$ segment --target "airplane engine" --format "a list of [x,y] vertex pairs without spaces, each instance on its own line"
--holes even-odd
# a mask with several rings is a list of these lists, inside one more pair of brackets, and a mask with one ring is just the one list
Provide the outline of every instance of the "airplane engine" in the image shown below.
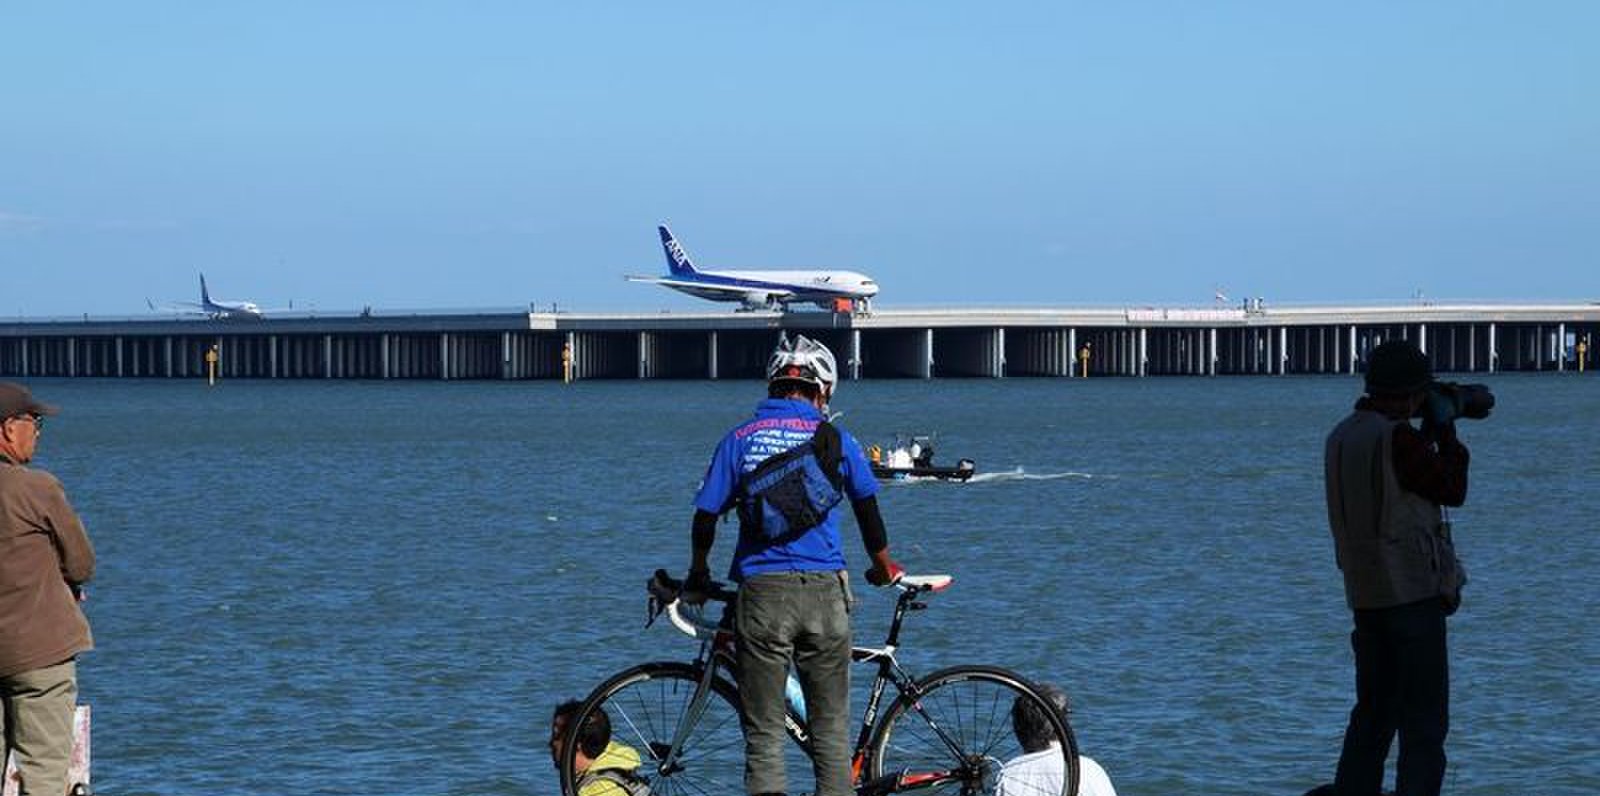
[[742,298],[742,305],[744,310],[774,309],[779,308],[780,304],[776,296],[770,293],[755,291],[745,292]]

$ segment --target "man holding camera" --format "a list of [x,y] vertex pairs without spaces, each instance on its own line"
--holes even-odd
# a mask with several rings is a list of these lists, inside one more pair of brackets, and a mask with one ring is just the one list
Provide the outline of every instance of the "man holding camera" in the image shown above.
[[[1448,730],[1448,669],[1445,619],[1457,609],[1465,575],[1455,554],[1444,506],[1462,506],[1467,492],[1469,453],[1456,437],[1453,420],[1458,416],[1485,416],[1493,400],[1485,388],[1448,385],[1434,381],[1426,355],[1410,341],[1393,340],[1375,347],[1368,361],[1365,396],[1327,438],[1325,453],[1326,496],[1330,527],[1354,622],[1351,640],[1355,659],[1357,700],[1350,717],[1335,778],[1337,796],[1379,796],[1386,758],[1396,733],[1399,739],[1395,796],[1438,795],[1446,766],[1444,743]],[[1420,432],[1408,422],[1415,416],[1424,417]]]

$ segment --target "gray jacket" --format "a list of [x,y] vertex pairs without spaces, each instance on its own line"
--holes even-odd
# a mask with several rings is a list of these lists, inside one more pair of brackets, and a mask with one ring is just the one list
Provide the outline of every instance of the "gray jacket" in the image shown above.
[[1402,422],[1371,410],[1358,410],[1341,422],[1328,436],[1325,451],[1325,476],[1328,516],[1338,564],[1343,573],[1347,602],[1352,609],[1385,608],[1456,593],[1464,578],[1438,504],[1403,488],[1396,477],[1393,454],[1394,427]]

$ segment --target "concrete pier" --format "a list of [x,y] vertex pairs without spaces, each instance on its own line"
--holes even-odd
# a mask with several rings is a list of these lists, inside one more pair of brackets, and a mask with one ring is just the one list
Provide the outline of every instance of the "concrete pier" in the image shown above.
[[1250,308],[989,309],[881,310],[869,315],[820,313],[585,313],[364,314],[275,317],[259,321],[150,319],[22,320],[0,323],[0,377],[206,377],[208,352],[215,350],[221,378],[489,380],[562,379],[567,357],[574,379],[757,379],[779,329],[799,331],[822,340],[837,354],[846,379],[1207,375],[1268,375],[1359,372],[1366,353],[1386,338],[1412,339],[1425,349],[1438,372],[1593,371],[1600,337],[1600,303],[1580,304]]

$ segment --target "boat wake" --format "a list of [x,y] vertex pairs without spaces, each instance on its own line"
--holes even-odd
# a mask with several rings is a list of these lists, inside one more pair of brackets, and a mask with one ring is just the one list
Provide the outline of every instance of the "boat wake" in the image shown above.
[[[973,484],[1030,481],[1046,481],[1068,479],[1091,479],[1113,477],[1073,471],[1050,473],[1032,473],[1019,466],[1012,470],[993,472],[978,472],[965,481],[950,481],[955,484]],[[939,483],[941,479],[929,477],[911,477],[891,480],[885,483],[891,485],[910,485],[926,483]]]
[[1071,471],[1052,473],[1030,473],[1020,466],[1012,470],[986,473],[977,473],[969,481],[973,483],[982,482],[1020,481],[1042,481],[1068,479],[1090,479],[1106,477],[1084,472]]

